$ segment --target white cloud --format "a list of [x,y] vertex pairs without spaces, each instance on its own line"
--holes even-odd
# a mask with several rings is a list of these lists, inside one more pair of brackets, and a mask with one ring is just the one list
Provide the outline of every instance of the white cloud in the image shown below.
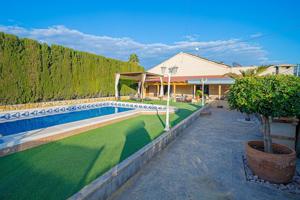
[[[222,61],[226,63],[238,62],[246,65],[255,64],[260,64],[268,62],[267,52],[258,44],[237,38],[225,40],[205,41],[199,41],[197,35],[185,36],[183,41],[177,41],[171,44],[159,43],[142,43],[134,40],[134,39],[126,37],[117,38],[108,36],[100,36],[83,33],[77,30],[71,29],[61,25],[48,27],[49,28],[34,28],[30,29],[18,26],[4,26],[0,25],[0,31],[15,34],[22,37],[32,38],[50,44],[58,44],[73,48],[78,50],[90,52],[118,59],[127,60],[131,53],[136,53],[138,54],[143,65],[147,67],[157,64],[166,58],[181,51],[186,52],[195,53],[213,60]],[[251,38],[259,37],[263,34],[254,34],[248,37]]]
[[264,36],[264,34],[260,33],[256,33],[251,35],[250,34],[250,38],[259,38]]
[[199,37],[199,35],[195,34],[191,34],[193,35],[187,35],[183,37],[185,39],[189,41],[196,41]]

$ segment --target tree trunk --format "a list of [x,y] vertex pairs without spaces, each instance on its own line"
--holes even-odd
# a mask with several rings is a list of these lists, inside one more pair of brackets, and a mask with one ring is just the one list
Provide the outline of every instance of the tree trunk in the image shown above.
[[270,131],[270,118],[266,116],[262,116],[263,123],[264,129],[264,151],[268,153],[272,153],[273,152],[272,149],[272,141]]

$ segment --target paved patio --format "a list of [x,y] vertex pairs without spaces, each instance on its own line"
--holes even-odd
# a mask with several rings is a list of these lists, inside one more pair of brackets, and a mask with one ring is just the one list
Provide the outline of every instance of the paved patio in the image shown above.
[[206,116],[202,116],[196,121],[178,138],[150,162],[145,167],[118,190],[111,198],[115,200],[154,199],[152,200],[163,199],[196,199],[252,199],[271,200],[280,199],[284,200],[289,199],[300,199],[300,196],[295,195],[268,188],[254,183],[246,182],[243,166],[242,156],[244,152],[244,145],[245,141],[255,139],[260,139],[261,135],[259,133],[257,124],[238,122],[237,119],[243,117],[240,113],[236,112],[228,111],[224,109],[212,109],[212,115]]

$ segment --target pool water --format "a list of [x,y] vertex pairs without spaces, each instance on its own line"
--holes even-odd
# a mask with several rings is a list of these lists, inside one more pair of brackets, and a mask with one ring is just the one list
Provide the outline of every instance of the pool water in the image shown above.
[[7,122],[0,123],[0,133],[2,136],[6,136],[20,133],[35,130],[49,127],[62,124],[73,122],[86,119],[118,113],[133,110],[132,108],[114,107],[103,107],[99,108],[77,111],[64,113],[33,118]]

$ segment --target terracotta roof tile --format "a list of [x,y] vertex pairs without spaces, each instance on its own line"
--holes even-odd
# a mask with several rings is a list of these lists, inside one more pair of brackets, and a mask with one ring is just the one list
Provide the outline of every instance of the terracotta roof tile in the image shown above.
[[[209,75],[207,76],[179,76],[171,77],[171,82],[188,82],[186,81],[194,79],[209,78],[221,78],[225,76],[221,75]],[[146,80],[146,82],[160,82],[160,79],[158,79],[154,78],[156,79]],[[167,82],[168,81],[167,77],[164,77],[163,80],[165,82]]]

